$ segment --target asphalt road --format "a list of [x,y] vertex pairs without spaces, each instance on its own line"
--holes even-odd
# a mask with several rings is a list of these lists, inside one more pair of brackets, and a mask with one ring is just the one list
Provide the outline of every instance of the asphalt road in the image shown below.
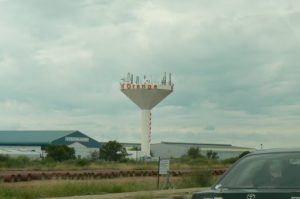
[[190,199],[193,192],[203,191],[209,189],[207,188],[190,188],[188,189],[180,189],[166,190],[150,191],[130,192],[124,193],[108,194],[98,195],[78,196],[64,197],[54,198],[50,198],[53,199],[138,199],[142,198],[153,199]]

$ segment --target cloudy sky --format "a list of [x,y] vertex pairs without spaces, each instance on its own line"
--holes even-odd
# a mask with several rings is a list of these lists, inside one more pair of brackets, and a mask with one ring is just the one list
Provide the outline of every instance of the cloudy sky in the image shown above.
[[221,143],[260,148],[261,143],[265,148],[299,146],[300,134],[300,2],[296,0],[191,0],[187,1],[175,0],[156,1],[146,0],[53,0],[49,1],[33,0],[0,0],[0,130],[79,130],[100,141],[115,140],[126,142],[140,142],[140,111],[119,89],[119,80],[129,72],[139,75],[147,75],[155,80],[159,80],[164,72],[172,72],[176,90],[152,111],[152,142],[169,141],[212,143]]

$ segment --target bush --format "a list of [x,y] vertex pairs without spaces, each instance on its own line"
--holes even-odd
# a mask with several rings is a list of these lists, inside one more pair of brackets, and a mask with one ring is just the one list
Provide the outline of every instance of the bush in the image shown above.
[[9,156],[7,155],[0,155],[0,160],[1,162],[9,160]]
[[197,147],[190,147],[188,150],[186,155],[191,158],[204,158],[204,157],[201,153],[200,149]]
[[75,159],[75,152],[74,148],[71,148],[65,145],[50,145],[46,148],[47,154],[47,159],[50,158],[52,159],[60,162],[66,160]]
[[194,170],[192,173],[191,179],[196,185],[204,187],[209,186],[212,184],[213,176],[211,170],[207,169],[197,169],[199,170]]
[[12,157],[6,156],[2,157],[4,156],[1,157],[2,160],[0,162],[0,167],[7,168],[23,168],[27,167],[31,165],[31,161],[28,157],[24,156]]
[[108,161],[120,161],[126,157],[126,150],[119,142],[115,141],[110,141],[101,146],[100,153],[100,159],[102,159]]
[[220,157],[218,157],[218,153],[211,150],[209,150],[208,152],[207,150],[206,157],[209,159],[216,160]]
[[182,158],[176,160],[176,162],[182,163],[190,165],[205,165],[209,164],[209,161],[211,161],[207,159],[203,156],[201,156],[197,158],[192,158],[189,156],[185,155],[181,157]]
[[211,170],[207,169],[195,169],[190,176],[183,178],[183,180],[180,184],[176,185],[181,188],[199,187],[207,187],[212,185],[213,180],[213,176]]
[[91,161],[90,161],[86,159],[80,159],[76,161],[76,165],[82,167],[91,165]]

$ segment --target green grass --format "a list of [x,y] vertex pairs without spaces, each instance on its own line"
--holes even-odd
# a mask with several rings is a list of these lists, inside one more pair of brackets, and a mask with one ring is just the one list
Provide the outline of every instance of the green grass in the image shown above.
[[[123,178],[95,180],[55,180],[33,181],[28,182],[6,183],[0,182],[0,198],[11,199],[31,199],[53,197],[59,197],[79,195],[90,195],[112,193],[116,193],[140,191],[156,190],[157,177],[125,177]],[[176,177],[171,177],[170,180],[172,189],[186,188],[206,186],[210,186],[213,181],[213,178],[208,170],[195,170],[192,176]],[[137,199],[149,199],[154,197],[150,193],[147,195],[139,195],[133,196]],[[165,187],[166,177],[160,177],[160,187],[161,189]]]
[[[0,198],[11,199],[31,199],[53,197],[58,197],[80,195],[90,195],[112,193],[156,190],[157,177],[129,177],[127,178],[108,179],[100,180],[88,180],[84,181],[78,180],[56,180],[34,181],[29,182],[7,183],[0,183]],[[211,178],[206,177],[202,179],[203,175],[207,175],[206,171],[201,172],[199,170],[195,175],[182,177],[171,177],[170,179],[172,187],[177,189],[182,188],[200,187],[202,185],[208,186],[212,183]],[[150,193],[146,195],[135,195],[136,199],[149,199],[153,197]],[[164,187],[166,181],[166,177],[160,177],[160,188]]]
[[29,170],[76,170],[101,169],[118,170],[121,168],[124,170],[128,169],[129,170],[150,170],[157,169],[157,162],[138,162],[134,161],[122,162],[112,162],[100,161],[92,162],[88,160],[83,159],[79,160],[69,160],[61,162],[50,160],[31,160],[26,157],[22,157],[12,158],[5,156],[0,156],[0,170],[13,170],[17,169],[20,170],[24,169]]
[[[72,180],[68,181],[64,180],[54,180],[11,183],[0,183],[0,198],[11,199],[30,199],[50,197],[61,197],[66,196],[99,194],[129,192],[147,190],[156,190],[156,177],[140,177],[136,178],[132,178],[123,178],[99,180],[90,180],[80,181]],[[25,157],[11,158],[4,156],[0,156],[0,170],[4,171],[9,170],[91,170],[95,170],[99,169],[104,170],[157,170],[157,162],[137,162],[133,161],[123,162],[110,162],[100,161],[94,162],[83,160],[72,160],[61,162],[57,162],[49,160],[30,160]],[[191,159],[191,158],[184,157],[178,160],[171,160],[171,170],[195,170],[194,175],[175,178],[171,177],[171,186],[175,188],[185,188],[205,186],[210,186],[214,178],[209,173],[208,169],[219,167],[228,167],[227,163],[219,161],[200,158]],[[136,195],[135,199],[149,199],[154,197],[150,194],[146,195]],[[164,179],[162,176],[161,181],[161,188],[164,187]]]
[[140,180],[128,179],[114,179],[116,180],[92,181],[43,181],[27,183],[18,183],[6,184],[4,183],[0,184],[0,198],[11,199],[30,199],[50,197],[58,197],[80,195],[90,195],[110,193],[116,193],[137,191],[144,190],[153,190],[157,187],[155,183],[149,183],[147,180],[144,182]]
[[[6,156],[0,155],[0,170],[20,170],[24,169],[29,170],[88,170],[99,169],[120,170],[118,169],[127,170],[157,170],[157,162],[144,162],[129,160],[125,162],[114,162],[98,161],[94,162],[87,160],[83,159],[79,160],[69,160],[61,162],[54,161],[49,159],[47,160],[31,160],[26,157],[22,157],[12,158]],[[203,158],[192,158],[185,156],[180,159],[171,159],[171,170],[191,169],[204,168],[224,167],[228,167],[231,163],[232,160],[224,161],[211,160]]]

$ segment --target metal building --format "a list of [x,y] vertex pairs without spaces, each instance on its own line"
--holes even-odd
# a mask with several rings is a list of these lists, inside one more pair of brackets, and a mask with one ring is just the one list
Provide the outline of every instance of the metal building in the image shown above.
[[205,156],[208,151],[218,152],[217,153],[217,154],[220,160],[226,159],[229,158],[236,157],[245,151],[249,151],[251,152],[257,150],[253,148],[243,147],[233,146],[229,144],[214,144],[196,143],[192,143],[170,142],[160,142],[162,143],[152,144],[151,146],[151,150],[153,154],[155,157],[170,158],[178,158],[186,154],[188,150],[192,147],[195,148],[199,148],[201,154]]
[[0,154],[5,155],[13,156],[17,156],[24,155],[33,158],[39,158],[45,156],[45,149],[47,145],[53,144],[66,145],[70,147],[74,148],[76,157],[81,158],[87,158],[95,151],[99,152],[100,143],[79,131],[0,131]]
[[[212,151],[217,153],[219,160],[222,160],[239,156],[242,152],[248,151],[252,152],[257,149],[247,147],[243,147],[233,146],[229,144],[218,144],[196,143],[174,142],[166,142],[164,141],[160,143],[151,144],[151,152],[154,158],[159,158],[157,157],[166,158],[179,158],[186,154],[191,147],[195,148],[199,148],[201,154],[205,156],[208,151]],[[127,150],[127,152],[130,156],[127,158],[134,159],[138,159],[142,158],[141,151],[141,144],[135,143],[121,143]]]

